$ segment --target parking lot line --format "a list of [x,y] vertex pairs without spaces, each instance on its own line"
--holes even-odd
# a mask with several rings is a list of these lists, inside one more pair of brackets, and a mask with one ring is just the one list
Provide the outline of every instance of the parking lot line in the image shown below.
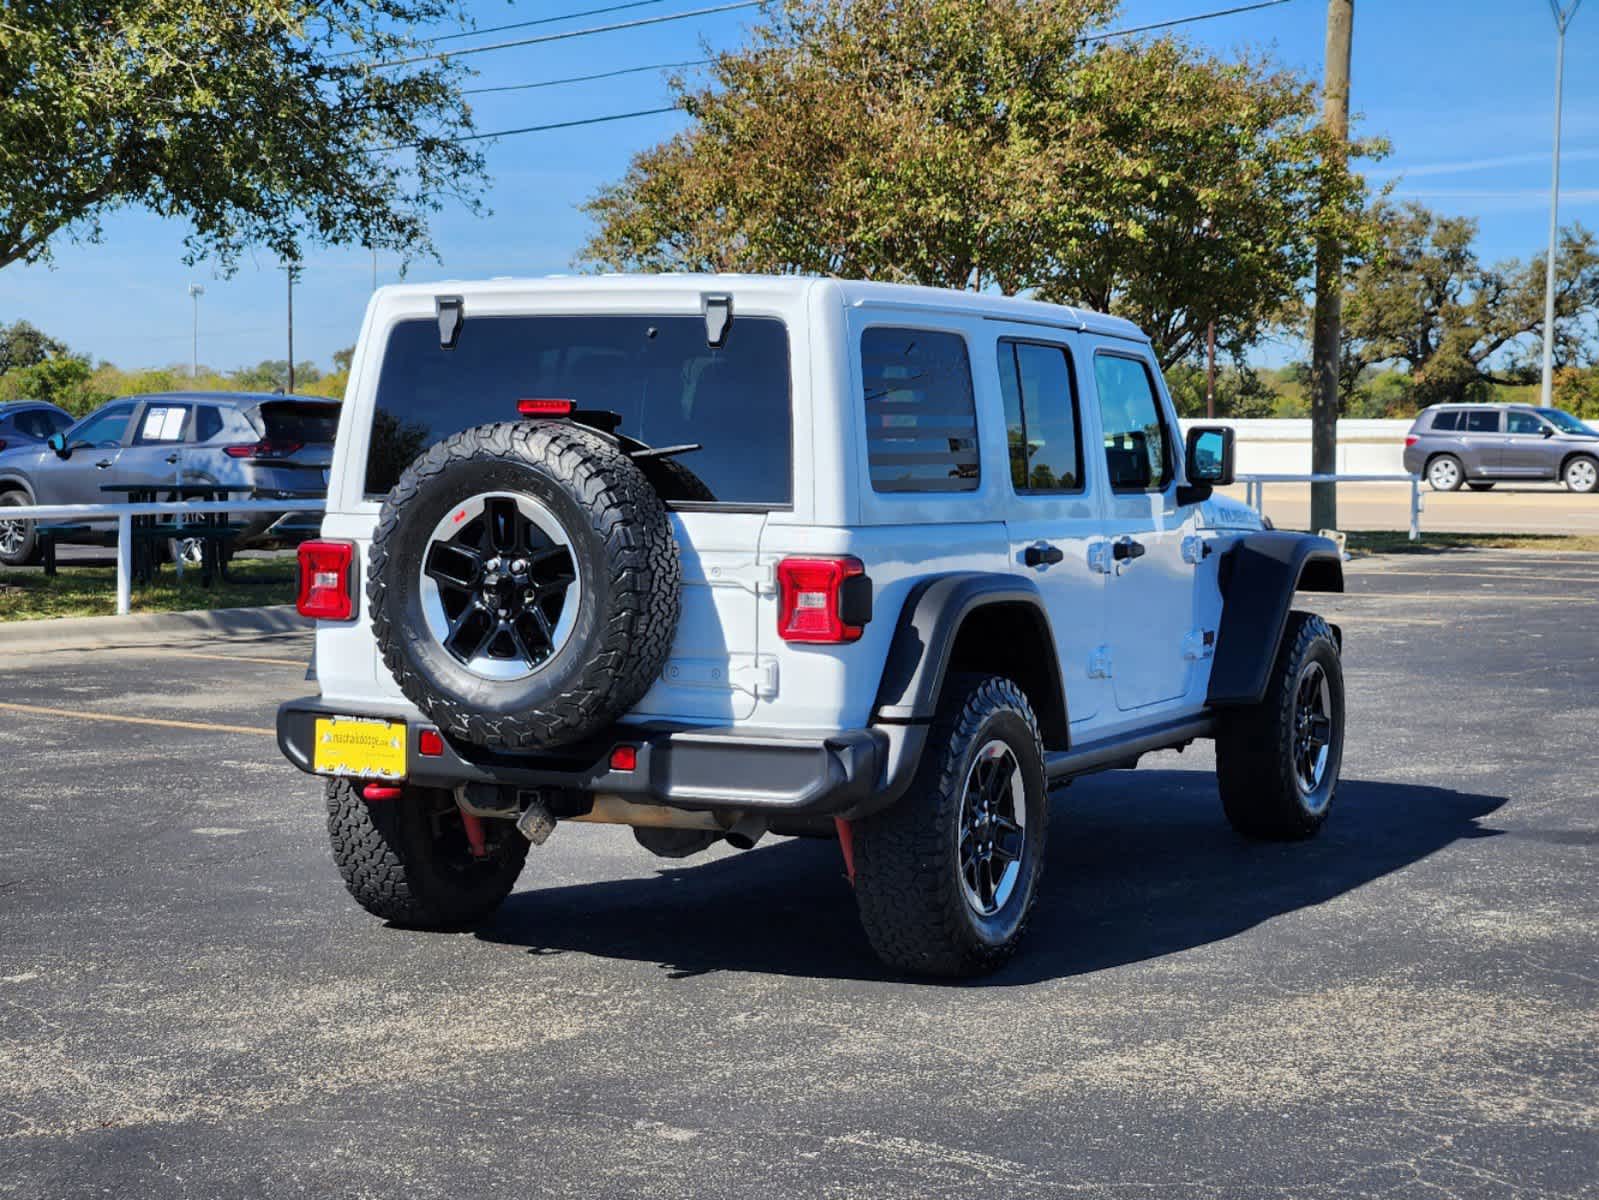
[[275,737],[276,731],[270,728],[244,726],[143,717],[4,702],[0,702],[0,710],[13,711],[22,713],[94,721],[123,723],[210,732],[215,731]]
[[205,660],[240,662],[288,666],[303,669],[307,666],[308,659],[287,659],[267,657],[169,650],[163,656],[169,657]]

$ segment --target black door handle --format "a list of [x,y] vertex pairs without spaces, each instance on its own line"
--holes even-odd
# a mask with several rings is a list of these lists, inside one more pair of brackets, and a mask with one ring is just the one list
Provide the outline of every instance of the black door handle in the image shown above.
[[1126,538],[1113,543],[1113,558],[1118,561],[1125,561],[1142,557],[1146,552],[1146,548],[1142,543]]
[[180,460],[180,456],[175,453],[166,457],[164,460],[167,464],[177,464]]
[[94,465],[99,469],[109,469],[113,464],[112,460],[100,460]]
[[1041,542],[1026,547],[1023,556],[1024,564],[1030,567],[1059,564],[1064,558],[1064,552],[1060,549],[1047,543]]

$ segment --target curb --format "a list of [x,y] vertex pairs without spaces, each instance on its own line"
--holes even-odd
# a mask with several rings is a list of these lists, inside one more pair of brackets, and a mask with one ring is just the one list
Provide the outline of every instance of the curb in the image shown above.
[[311,631],[315,622],[300,616],[292,605],[247,608],[78,618],[60,618],[0,623],[0,654],[79,649],[161,647],[189,640],[247,639]]

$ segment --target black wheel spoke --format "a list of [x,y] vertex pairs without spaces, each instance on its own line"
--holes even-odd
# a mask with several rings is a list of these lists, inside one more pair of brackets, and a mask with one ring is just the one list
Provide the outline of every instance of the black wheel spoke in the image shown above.
[[463,661],[470,661],[481,652],[494,629],[493,624],[484,610],[474,604],[469,606],[450,624],[448,634],[444,641],[445,648]]
[[485,510],[485,517],[487,522],[489,544],[493,551],[503,555],[515,553],[522,544],[522,516],[514,500],[507,497],[497,497],[488,501]]
[[474,587],[481,575],[482,559],[475,549],[453,542],[432,544],[428,551],[425,573],[443,586],[459,590],[469,590]]

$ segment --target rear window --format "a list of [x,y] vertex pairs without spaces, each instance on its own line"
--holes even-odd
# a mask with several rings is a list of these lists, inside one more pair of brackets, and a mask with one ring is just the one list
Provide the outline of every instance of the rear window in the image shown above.
[[707,345],[705,318],[694,316],[589,316],[467,317],[454,350],[440,349],[436,320],[401,321],[390,334],[379,379],[365,489],[370,496],[386,493],[417,454],[450,435],[481,424],[517,419],[520,399],[570,399],[579,410],[614,413],[620,420],[618,432],[655,448],[694,444],[700,448],[671,457],[669,469],[655,459],[638,460],[667,502],[711,502],[760,507],[785,506],[791,502],[791,414],[788,334],[781,320],[739,315],[732,321],[723,347]]
[[263,402],[258,411],[266,438],[272,441],[296,442],[302,444],[331,443],[335,440],[338,421],[339,406],[335,404],[312,404],[287,402]]
[[964,339],[957,334],[907,328],[873,327],[863,332],[861,346],[869,470],[872,486],[876,492],[955,492],[976,490],[979,483],[979,461],[972,377]]
[[1433,415],[1430,428],[1434,430],[1449,431],[1458,431],[1461,427],[1461,418],[1463,414],[1458,410],[1446,410],[1437,412]]

